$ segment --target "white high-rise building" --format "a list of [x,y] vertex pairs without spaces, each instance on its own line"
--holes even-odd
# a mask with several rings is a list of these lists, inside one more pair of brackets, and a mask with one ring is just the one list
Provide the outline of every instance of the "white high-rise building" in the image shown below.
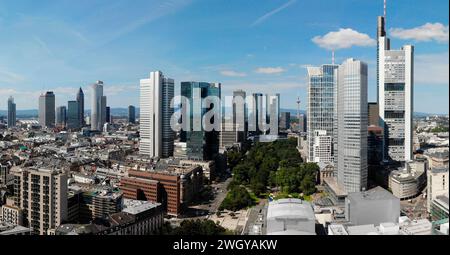
[[91,130],[96,130],[101,131],[103,128],[104,124],[106,121],[106,98],[103,94],[103,91],[104,85],[102,81],[97,81],[96,83],[91,85],[92,92],[91,101],[91,117],[90,121],[91,125]]
[[392,50],[390,47],[390,42],[385,33],[385,22],[383,17],[378,17],[378,69],[377,73],[378,89],[378,96],[380,120],[380,127],[384,128],[383,155],[384,160],[402,162],[406,162],[413,159],[413,110],[414,62],[414,47],[411,45],[407,45],[398,50]]
[[[308,67],[308,78],[307,76],[308,84],[307,120],[307,134],[308,162],[327,163],[332,163],[334,155],[333,148],[331,152],[331,156],[323,157],[315,157],[315,151],[327,151],[329,148],[317,148],[315,136],[320,129],[320,135],[324,135],[322,131],[326,132],[326,136],[332,137],[331,143],[334,144],[335,126],[335,102],[336,86],[335,73],[338,66],[336,65],[323,65],[320,67]],[[328,147],[328,143],[322,143],[323,145]],[[316,162],[318,158],[320,161]]]
[[367,78],[368,71],[367,64],[357,60],[352,59],[348,59],[338,68],[337,77],[337,143],[338,151],[337,160],[338,183],[343,186],[346,192],[358,192],[367,189],[368,167],[367,155],[368,118],[368,76]]
[[156,157],[165,158],[173,156],[174,144],[174,132],[170,125],[170,120],[174,112],[173,108],[170,107],[170,103],[174,96],[174,80],[169,78],[165,78],[162,72],[157,71],[155,72],[151,72],[149,79],[142,79],[140,82],[140,153],[152,157]]

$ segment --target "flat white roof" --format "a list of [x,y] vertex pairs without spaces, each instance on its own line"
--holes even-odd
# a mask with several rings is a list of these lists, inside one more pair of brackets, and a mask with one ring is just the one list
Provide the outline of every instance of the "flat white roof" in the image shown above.
[[312,205],[308,202],[298,199],[281,199],[269,203],[268,211],[267,215],[267,219],[274,218],[302,218],[311,220],[315,220],[315,217]]
[[148,201],[143,201],[127,199],[124,199],[123,201],[124,209],[121,211],[135,215],[140,213],[157,207],[161,205],[161,204]]

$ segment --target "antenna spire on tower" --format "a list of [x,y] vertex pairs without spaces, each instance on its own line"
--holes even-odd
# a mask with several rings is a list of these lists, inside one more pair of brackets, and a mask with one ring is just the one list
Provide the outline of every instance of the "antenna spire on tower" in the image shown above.
[[384,17],[386,21],[387,13],[387,0],[384,0]]
[[336,64],[335,63],[335,50],[332,50],[332,65]]

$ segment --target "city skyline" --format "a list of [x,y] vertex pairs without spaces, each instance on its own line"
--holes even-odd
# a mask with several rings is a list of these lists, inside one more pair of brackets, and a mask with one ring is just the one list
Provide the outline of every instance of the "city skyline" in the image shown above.
[[[14,30],[13,36],[1,41],[0,46],[6,49],[5,59],[0,60],[0,95],[5,97],[14,96],[18,110],[36,109],[39,94],[48,90],[55,91],[57,106],[65,105],[81,87],[90,99],[88,85],[100,79],[106,82],[105,93],[112,108],[139,104],[139,79],[153,70],[161,70],[175,80],[175,94],[179,94],[180,83],[184,81],[215,81],[223,84],[224,95],[230,95],[236,88],[243,88],[247,93],[258,92],[265,93],[274,87],[282,94],[281,108],[296,109],[296,98],[300,96],[303,110],[306,106],[306,65],[319,65],[331,62],[331,48],[336,48],[336,64],[349,57],[354,57],[369,64],[369,101],[376,101],[376,33],[375,18],[383,13],[382,1],[355,3],[347,1],[320,3],[280,0],[261,3],[253,1],[243,3],[218,1],[207,6],[212,13],[221,10],[225,15],[219,18],[214,15],[199,15],[206,7],[205,1],[172,1],[165,5],[157,1],[138,2],[123,9],[124,2],[116,1],[114,5],[101,1],[95,2],[93,11],[81,3],[64,17],[49,13],[72,6],[70,3],[51,4],[44,1],[37,4],[23,6],[12,2],[0,4],[0,31]],[[415,107],[416,112],[439,113],[448,114],[448,17],[446,11],[449,2],[417,2],[414,6],[388,1],[387,26],[388,36],[393,39],[392,48],[399,48],[406,43],[416,45]],[[113,30],[104,24],[123,12],[117,29]],[[193,17],[186,24],[186,31],[180,31],[179,21],[188,17]],[[15,40],[28,38],[29,42],[17,46]],[[106,9],[111,11],[111,18],[99,14]],[[6,99],[0,102],[0,109],[6,109]],[[160,12],[145,12],[156,6]],[[250,7],[253,11],[251,15],[244,15]],[[36,67],[33,63],[39,60],[42,64]],[[199,42],[196,38],[203,35],[204,39]],[[65,30],[59,38],[54,35]],[[355,8],[360,11],[348,15]],[[130,15],[138,10],[137,17]],[[214,25],[205,25],[208,20]],[[342,40],[343,36],[353,40]],[[98,36],[91,30],[98,30]],[[85,21],[77,22],[84,17]]]
[[[5,65],[0,58],[0,98],[7,102],[7,116],[0,110],[0,235],[72,235],[235,236],[248,236],[233,244],[224,238],[217,246],[209,241],[182,241],[173,243],[173,251],[219,250],[238,251],[272,251],[264,244],[279,236],[372,235],[449,235],[449,115],[432,113],[448,105],[448,50],[448,16],[428,12],[427,5],[392,3],[387,0],[360,1],[355,0],[327,1],[276,0],[218,1],[206,4],[206,0],[124,0],[80,2],[43,0],[39,4],[0,3],[0,47],[5,46]],[[250,246],[251,236],[269,236],[269,240],[260,239],[260,247]],[[40,81],[57,86],[35,88]],[[38,110],[19,111],[27,105]]]

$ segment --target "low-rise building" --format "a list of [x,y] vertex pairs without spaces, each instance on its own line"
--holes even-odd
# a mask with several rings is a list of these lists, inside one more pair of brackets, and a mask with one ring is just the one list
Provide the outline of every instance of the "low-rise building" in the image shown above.
[[426,176],[427,164],[426,160],[417,161],[411,162],[406,163],[406,167],[391,172],[389,178],[389,187],[394,195],[402,200],[413,198],[420,195],[426,184]]
[[308,202],[298,199],[280,199],[269,203],[267,215],[267,235],[316,235],[315,228],[315,222],[316,222],[312,205]]
[[89,224],[63,224],[54,231],[56,235],[147,235],[158,234],[164,223],[164,211],[161,206],[161,204],[144,201],[131,200],[125,199],[123,211],[109,215],[107,218],[100,220],[95,220]]
[[8,199],[6,204],[0,207],[0,223],[3,223],[12,225],[16,226],[18,225],[22,226],[23,224],[23,210],[20,208],[14,205],[13,201],[9,200]]
[[167,210],[167,214],[173,216],[179,216],[183,210],[196,196],[203,188],[203,172],[202,167],[198,165],[177,167],[170,165],[162,169],[156,169],[148,171],[144,171],[128,170],[128,177],[121,178],[120,187],[124,192],[125,198],[140,200],[146,200],[163,204],[163,208]]
[[446,193],[448,197],[449,191],[449,170],[448,166],[446,167],[438,167],[432,168],[427,171],[427,211],[431,213],[431,206],[434,199],[438,196],[446,195]]
[[449,197],[448,195],[438,196],[432,201],[430,213],[431,213],[431,217],[433,221],[436,221],[444,219],[449,218]]
[[346,220],[353,225],[364,225],[371,224],[378,225],[382,223],[389,222],[397,223],[400,216],[400,200],[389,192],[381,187],[376,187],[376,188],[363,192],[349,193],[345,201],[345,208]]

